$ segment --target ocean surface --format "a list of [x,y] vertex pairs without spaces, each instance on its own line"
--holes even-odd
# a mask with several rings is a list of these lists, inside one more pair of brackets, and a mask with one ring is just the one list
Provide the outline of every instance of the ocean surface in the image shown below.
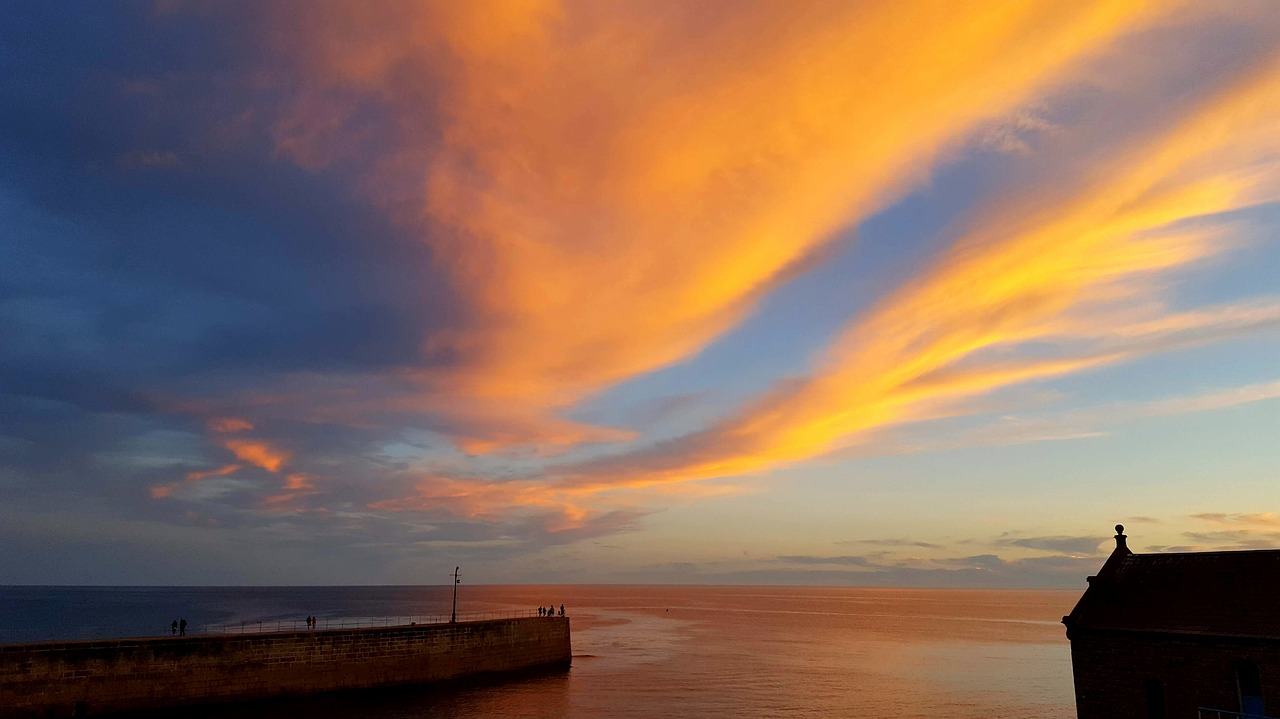
[[[458,595],[458,615],[514,612],[564,604],[571,619],[574,656],[571,671],[504,682],[282,701],[250,707],[219,708],[199,713],[212,719],[290,717],[315,719],[480,718],[718,717],[1017,718],[1070,719],[1074,714],[1069,648],[1060,619],[1080,596],[1078,591],[1047,591],[675,586],[462,586]],[[187,618],[190,633],[267,629],[317,615],[321,626],[372,622],[386,616],[448,619],[452,588],[446,587],[139,587],[0,587],[0,643],[57,639],[167,635],[172,619]]]

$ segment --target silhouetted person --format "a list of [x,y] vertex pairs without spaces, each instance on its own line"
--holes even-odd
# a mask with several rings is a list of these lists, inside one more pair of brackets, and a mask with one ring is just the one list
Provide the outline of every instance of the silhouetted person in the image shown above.
[[544,616],[544,607],[540,606],[538,609],[538,616],[540,617]]
[[178,620],[174,619],[171,624],[171,632],[173,635],[177,635],[179,626]]
[[563,617],[564,615],[565,617],[565,609],[563,604],[561,604],[559,608],[559,616]]
[[185,636],[187,624],[187,620],[183,617],[179,622],[179,636]]

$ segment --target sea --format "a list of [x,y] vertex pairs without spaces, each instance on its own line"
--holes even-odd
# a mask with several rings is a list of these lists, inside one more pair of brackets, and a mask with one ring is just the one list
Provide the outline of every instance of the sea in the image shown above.
[[[1080,595],[1075,591],[898,589],[749,586],[463,586],[456,588],[459,620],[564,607],[571,621],[573,656],[571,670],[511,680],[473,682],[445,687],[357,693],[207,709],[198,714],[209,719],[303,717],[310,719],[489,718],[561,719],[706,717],[771,718],[828,717],[990,719],[1069,719],[1075,716],[1069,647],[1060,621]],[[170,634],[173,619],[187,619],[189,634],[267,630],[303,626],[304,617],[316,616],[320,627],[446,620],[453,611],[453,587],[44,587],[0,586],[0,643]]]

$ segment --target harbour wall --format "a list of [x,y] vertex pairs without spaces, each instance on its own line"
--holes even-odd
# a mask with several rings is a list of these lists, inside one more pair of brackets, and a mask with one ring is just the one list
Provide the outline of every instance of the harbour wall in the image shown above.
[[456,623],[377,628],[0,645],[0,719],[85,716],[117,712],[312,694],[332,691],[437,682],[494,673],[569,666],[572,657],[568,617],[533,617]]

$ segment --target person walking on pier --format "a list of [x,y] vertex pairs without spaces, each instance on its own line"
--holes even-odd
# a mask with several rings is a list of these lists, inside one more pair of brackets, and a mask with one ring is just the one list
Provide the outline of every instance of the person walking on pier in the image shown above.
[[179,636],[185,636],[186,633],[187,621],[185,618],[181,618],[178,624],[179,632]]
[[179,624],[177,619],[174,619],[171,624],[171,634],[176,636],[178,631]]

